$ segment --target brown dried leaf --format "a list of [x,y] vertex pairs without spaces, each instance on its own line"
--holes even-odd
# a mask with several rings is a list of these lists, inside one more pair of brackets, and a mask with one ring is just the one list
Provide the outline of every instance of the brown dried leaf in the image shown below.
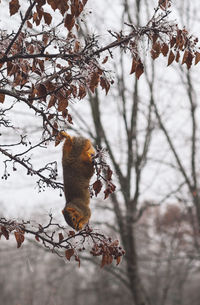
[[45,85],[48,91],[53,91],[57,88],[56,87],[52,82],[48,81],[44,83],[46,84]]
[[33,20],[35,23],[38,19],[38,14],[39,13],[35,12],[33,14]]
[[169,48],[168,44],[164,43],[163,45],[162,43],[161,49],[161,53],[164,55],[162,56],[167,56],[168,52],[169,52]]
[[64,15],[69,8],[69,5],[67,4],[68,0],[64,0],[64,1],[57,0],[58,5],[58,9],[59,9],[61,14],[62,14],[63,17]]
[[49,38],[49,37],[45,32],[42,37],[42,40],[45,46],[47,45]]
[[188,50],[185,50],[182,61],[182,64],[186,63],[186,62],[189,52]]
[[113,178],[112,177],[113,172],[110,168],[109,166],[106,174],[106,176],[108,181],[109,181]]
[[109,245],[113,247],[118,247],[119,245],[119,240],[115,240]]
[[109,183],[107,187],[104,192],[105,196],[104,195],[104,200],[111,194],[115,191],[116,187],[110,180]]
[[70,261],[71,258],[74,254],[74,249],[70,248],[72,249],[67,249],[65,252],[65,257],[68,258],[66,259]]
[[196,52],[195,55],[195,65],[199,63],[198,62],[200,61],[200,53],[198,52]]
[[121,261],[121,256],[117,256],[116,260],[116,262],[117,260],[116,265],[120,265],[119,264]]
[[90,83],[89,87],[93,94],[95,91],[95,89],[98,85],[100,78],[99,74],[98,72],[94,72],[92,75],[90,82]]
[[28,28],[32,28],[33,27],[30,21],[27,20],[27,26]]
[[101,264],[101,268],[102,268],[106,265],[111,264],[113,259],[111,255],[103,254]]
[[171,51],[170,51],[168,59],[168,66],[174,61],[175,57],[174,53]]
[[1,230],[2,236],[3,234],[7,241],[8,239],[9,241],[9,231],[5,228],[7,227],[1,226]]
[[102,183],[99,179],[97,180],[93,183],[93,190],[95,191],[95,195],[96,197],[98,193],[100,193],[102,187]]
[[76,40],[74,48],[74,52],[77,53],[80,49],[80,42]]
[[7,75],[11,76],[10,75],[10,73],[13,73],[11,72],[14,65],[12,64],[14,63],[8,62],[7,63]]
[[71,14],[67,14],[65,18],[64,26],[65,24],[65,27],[69,30],[67,31],[71,31],[71,30],[73,27],[75,23],[75,19],[73,15]]
[[105,64],[108,60],[108,56],[106,56],[102,62],[102,64]]
[[51,6],[54,11],[58,8],[58,1],[52,0],[47,0],[48,4]]
[[68,100],[67,99],[63,97],[63,98],[58,101],[58,106],[57,110],[59,111],[63,111],[67,108],[68,104]]
[[179,62],[180,56],[180,52],[178,51],[176,55],[176,59],[175,57],[176,62]]
[[80,85],[79,90],[78,98],[79,97],[81,99],[85,97],[86,95],[86,90],[84,86]]
[[171,6],[170,0],[159,0],[159,5],[162,10],[165,10]]
[[190,51],[189,53],[186,60],[186,64],[188,69],[192,68],[191,67],[194,56]]
[[130,73],[131,74],[135,73],[137,65],[137,61],[135,57],[133,57],[131,70]]
[[110,82],[109,84],[108,80],[104,79],[106,78],[100,77],[100,86],[101,86],[103,90],[104,88],[106,92],[106,96],[110,88]]
[[155,43],[159,36],[159,35],[154,33],[152,38],[153,44]]
[[44,19],[46,24],[49,25],[51,24],[52,18],[51,14],[44,12],[43,15]]
[[77,2],[74,6],[74,15],[77,17],[80,15],[83,10],[83,6],[84,7],[82,3],[80,2],[82,1],[74,0]]
[[59,233],[59,244],[64,238],[64,237],[62,233]]
[[70,124],[73,124],[72,116],[69,114],[68,113],[67,120]]
[[39,5],[40,7],[46,4],[46,0],[34,0],[38,3],[38,7]]
[[65,119],[67,117],[68,113],[68,109],[64,109],[66,110],[62,111],[62,117]]
[[49,101],[48,108],[47,106],[48,109],[55,105],[57,98],[53,95],[52,95]]
[[42,60],[38,59],[37,61],[39,65],[42,72],[44,72],[44,60]]
[[170,46],[171,48],[175,45],[176,41],[176,37],[173,36],[170,41]]
[[13,0],[9,3],[10,15],[11,16],[17,13],[20,7],[19,2],[19,0]]
[[0,103],[4,103],[5,98],[5,94],[1,94],[0,92]]
[[40,242],[40,240],[38,236],[36,234],[35,237],[36,241]]
[[154,61],[157,57],[158,57],[160,53],[155,52],[152,48],[151,52],[151,56]]
[[77,87],[76,86],[72,84],[71,87],[71,91],[74,98],[76,98],[77,94]]
[[28,52],[31,54],[33,54],[35,50],[33,45],[31,44],[28,48]]
[[[38,16],[37,14],[37,16],[39,20],[39,23],[41,21],[44,11],[43,13],[43,9],[41,9],[41,6],[37,5],[36,8]],[[37,21],[37,20],[36,19],[36,21]]]
[[153,42],[151,53],[152,58],[155,59],[160,55],[161,51],[161,46],[159,42],[155,42],[154,44]]
[[52,135],[54,136],[58,134],[58,126],[57,122],[54,122],[53,127],[54,127],[52,131]]
[[68,233],[69,236],[74,236],[75,235],[75,231],[70,230]]
[[23,243],[25,238],[24,239],[24,234],[20,232],[15,231],[14,233],[17,243],[17,248],[19,248],[22,244]]
[[140,60],[139,63],[138,62],[136,69],[136,73],[135,71],[137,79],[139,79],[141,75],[142,75],[144,71],[144,67],[142,62]]
[[59,132],[57,136],[56,134],[55,141],[55,147],[59,145],[61,142],[63,138],[63,137],[60,136],[60,134]]
[[37,88],[36,87],[37,91],[37,96],[40,97],[45,97],[47,94],[46,86],[43,84],[39,84]]

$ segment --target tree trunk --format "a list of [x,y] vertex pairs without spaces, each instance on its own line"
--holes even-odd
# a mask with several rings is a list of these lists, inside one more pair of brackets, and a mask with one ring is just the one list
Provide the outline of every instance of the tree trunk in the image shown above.
[[150,301],[148,299],[146,295],[145,290],[141,281],[138,269],[138,260],[137,258],[136,247],[134,229],[132,223],[127,223],[126,226],[126,230],[124,238],[123,237],[123,242],[126,253],[127,273],[129,280],[130,284],[130,288],[133,298],[135,305],[150,305]]

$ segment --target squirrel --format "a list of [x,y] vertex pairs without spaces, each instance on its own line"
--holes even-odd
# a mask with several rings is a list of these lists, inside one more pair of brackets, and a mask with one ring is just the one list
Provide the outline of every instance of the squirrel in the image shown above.
[[76,136],[72,137],[65,132],[62,132],[62,136],[66,137],[63,147],[62,165],[63,167],[64,191],[66,199],[66,204],[62,212],[67,223],[69,225],[77,231],[81,230],[85,224],[89,221],[91,215],[91,211],[89,207],[90,200],[90,196],[89,187],[90,180],[94,172],[93,157],[95,155],[95,151],[89,139],[82,137]]

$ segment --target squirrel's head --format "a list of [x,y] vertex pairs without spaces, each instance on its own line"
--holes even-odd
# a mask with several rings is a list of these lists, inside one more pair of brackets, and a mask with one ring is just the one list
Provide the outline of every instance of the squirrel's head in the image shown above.
[[70,207],[65,207],[62,211],[62,212],[64,216],[65,220],[67,223],[69,225],[74,229],[77,231],[81,230],[86,223],[88,222],[88,218],[81,214],[77,209]]

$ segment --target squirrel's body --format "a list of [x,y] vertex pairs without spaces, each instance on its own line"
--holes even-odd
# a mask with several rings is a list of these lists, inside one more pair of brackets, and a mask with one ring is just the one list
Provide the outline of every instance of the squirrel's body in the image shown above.
[[67,134],[63,132],[63,134],[66,138],[65,142],[63,146],[63,154],[62,163],[63,167],[64,189],[66,200],[66,205],[63,211],[63,214],[67,223],[75,229],[80,230],[88,221],[91,215],[91,212],[89,207],[90,199],[89,186],[90,180],[94,172],[94,168],[92,158],[95,152],[90,140],[86,139],[82,137],[71,137]]

